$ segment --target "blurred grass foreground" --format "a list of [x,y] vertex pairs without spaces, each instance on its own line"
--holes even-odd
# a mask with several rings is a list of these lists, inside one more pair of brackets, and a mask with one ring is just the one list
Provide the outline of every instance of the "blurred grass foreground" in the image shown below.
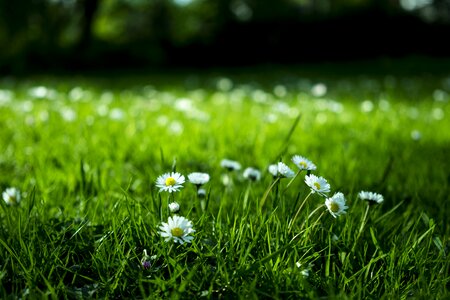
[[[0,209],[0,298],[235,298],[239,297],[282,298],[396,299],[431,297],[442,300],[449,296],[449,164],[450,126],[449,122],[450,74],[432,73],[417,75],[337,75],[315,67],[311,73],[282,69],[259,73],[256,69],[226,74],[218,72],[107,77],[60,76],[4,77],[0,82],[0,184],[3,194]],[[326,179],[332,188],[328,194],[312,193],[303,179],[310,172]],[[302,171],[290,160],[295,154],[307,157],[317,166],[316,170]],[[346,206],[327,206],[324,202],[338,192],[344,193]],[[209,174],[200,190],[187,175],[194,171]],[[382,204],[361,199],[360,191],[371,191],[382,195]],[[291,179],[287,168],[272,174],[268,167],[281,161],[298,175]],[[174,171],[157,182],[159,186],[174,185],[173,194],[156,187],[157,178]],[[239,163],[225,164],[222,159],[231,159]]]

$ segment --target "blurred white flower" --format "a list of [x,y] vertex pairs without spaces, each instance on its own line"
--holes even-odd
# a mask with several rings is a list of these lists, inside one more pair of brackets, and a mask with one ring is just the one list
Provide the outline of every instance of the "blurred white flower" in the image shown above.
[[241,169],[241,165],[239,162],[227,159],[222,159],[220,164],[221,166],[221,167],[225,168],[230,171],[236,171]]
[[413,130],[412,132],[411,130],[411,138],[416,141],[420,140],[422,136],[421,132],[417,130]]
[[233,86],[233,82],[228,78],[220,78],[217,82],[216,87],[217,85],[217,89],[221,91],[226,92],[231,90]]
[[194,173],[191,173],[187,176],[190,182],[195,185],[200,186],[207,183],[210,179],[210,175],[206,173],[196,172],[192,172]]
[[358,195],[360,199],[365,200],[366,200],[372,203],[376,203],[381,204],[384,200],[383,196],[380,194],[372,192],[366,191],[360,191]]
[[441,120],[443,119],[445,114],[444,113],[443,109],[438,107],[432,110],[432,117],[436,120]]
[[180,206],[177,202],[173,202],[168,205],[169,207],[170,212],[175,213],[179,211],[180,207]]
[[300,169],[298,170],[316,170],[316,165],[306,158],[298,155],[294,155],[292,158],[292,162]]
[[28,91],[28,93],[31,97],[36,98],[41,98],[41,99],[46,97],[48,92],[48,91],[47,87],[43,86],[38,86],[36,87],[30,88]]
[[285,86],[283,85],[278,85],[274,87],[273,91],[274,95],[275,95],[280,98],[282,98],[286,96],[287,94],[287,90]]
[[288,167],[287,165],[282,162],[279,162],[277,165],[277,172],[278,176],[289,178],[293,177],[295,176],[295,172]]
[[447,101],[449,96],[447,92],[443,90],[439,89],[438,89],[433,92],[433,97],[436,102],[445,102]]
[[374,106],[373,102],[369,100],[366,100],[361,103],[361,111],[367,113],[371,112],[373,110]]
[[179,121],[175,120],[169,124],[169,130],[172,134],[179,135],[183,132],[184,128],[183,123]]
[[1,106],[10,102],[14,96],[14,93],[12,91],[8,90],[4,90],[0,89],[0,106]]
[[176,100],[174,105],[176,110],[177,110],[185,112],[191,111],[195,108],[191,99],[185,98],[181,98]]
[[9,205],[14,205],[18,204],[21,200],[21,196],[20,192],[17,188],[13,187],[9,187],[11,188],[7,188],[2,194],[3,200]]
[[77,86],[78,87],[75,87],[69,91],[68,95],[71,100],[75,102],[79,101],[84,97],[85,93],[85,92],[82,88]]
[[109,118],[113,120],[119,121],[124,119],[125,115],[125,113],[122,109],[118,108],[113,108],[109,113]]
[[275,177],[279,176],[278,175],[278,165],[276,164],[272,164],[268,166],[268,170],[270,174],[271,174]]
[[66,108],[62,108],[60,112],[61,116],[64,120],[68,122],[72,122],[76,119],[77,115],[75,111],[72,109],[68,107],[64,107]]
[[250,167],[249,167],[245,169],[243,173],[243,177],[249,180],[254,181],[259,181],[261,178],[261,172],[257,169]]
[[324,96],[327,92],[327,86],[325,84],[321,83],[318,83],[313,86],[312,86],[311,90],[311,94],[315,97],[320,97]]

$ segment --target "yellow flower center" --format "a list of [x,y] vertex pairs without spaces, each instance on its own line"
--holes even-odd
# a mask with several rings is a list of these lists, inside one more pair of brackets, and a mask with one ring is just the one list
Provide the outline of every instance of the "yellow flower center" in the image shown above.
[[306,162],[303,161],[298,164],[304,168],[307,168],[307,166]]
[[314,182],[314,184],[313,184],[316,188],[318,191],[321,187],[321,186],[318,182]]
[[171,234],[176,237],[180,237],[178,238],[182,237],[184,232],[183,229],[179,228],[180,227],[176,227],[171,230]]
[[339,206],[336,202],[332,202],[330,205],[330,209],[333,213],[337,213],[339,210]]
[[168,186],[172,186],[176,184],[176,180],[172,177],[168,177],[165,182],[165,185]]

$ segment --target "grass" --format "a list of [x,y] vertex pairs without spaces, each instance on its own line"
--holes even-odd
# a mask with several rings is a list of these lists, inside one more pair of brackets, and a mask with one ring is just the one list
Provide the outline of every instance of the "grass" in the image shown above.
[[[0,188],[17,187],[23,194],[19,205],[0,204],[0,298],[66,298],[297,298],[364,299],[448,298],[450,277],[449,242],[449,171],[450,126],[449,119],[450,77],[442,74],[422,76],[361,76],[311,75],[279,71],[265,76],[252,73],[224,75],[137,76],[133,78],[63,77],[4,78],[0,82]],[[269,190],[274,180],[266,170],[268,165],[281,160],[296,170],[290,159],[295,153],[308,157],[319,167],[315,174],[325,177],[331,185],[332,193],[340,191],[345,194],[349,208],[345,215],[333,219],[324,206],[324,198],[316,194],[309,196],[289,231],[289,225],[309,190],[303,181],[303,172],[287,187],[289,179],[282,179]],[[175,194],[159,193],[154,184],[157,176],[175,169],[185,175],[196,170],[211,174],[203,210],[194,186],[186,182],[182,191]],[[192,244],[180,245],[165,241],[158,233],[158,226],[170,216],[166,204],[174,199],[181,204],[180,214],[191,220],[196,231]],[[224,187],[220,160],[230,158],[263,171],[260,182],[247,182],[239,172],[228,173],[234,183]],[[383,194],[385,201],[379,205],[370,205],[356,197],[360,190],[369,190]],[[152,265],[147,269],[141,268],[144,248]],[[317,83],[324,83],[327,90],[323,96]]]

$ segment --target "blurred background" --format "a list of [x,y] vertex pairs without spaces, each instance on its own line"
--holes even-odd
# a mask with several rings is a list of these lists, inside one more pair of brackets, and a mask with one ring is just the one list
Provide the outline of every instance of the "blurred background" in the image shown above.
[[450,0],[208,0],[0,0],[0,74],[10,74],[45,71],[68,71],[102,69],[143,68],[249,66],[263,64],[299,64],[307,62],[341,61],[414,56],[437,57],[450,57]]

